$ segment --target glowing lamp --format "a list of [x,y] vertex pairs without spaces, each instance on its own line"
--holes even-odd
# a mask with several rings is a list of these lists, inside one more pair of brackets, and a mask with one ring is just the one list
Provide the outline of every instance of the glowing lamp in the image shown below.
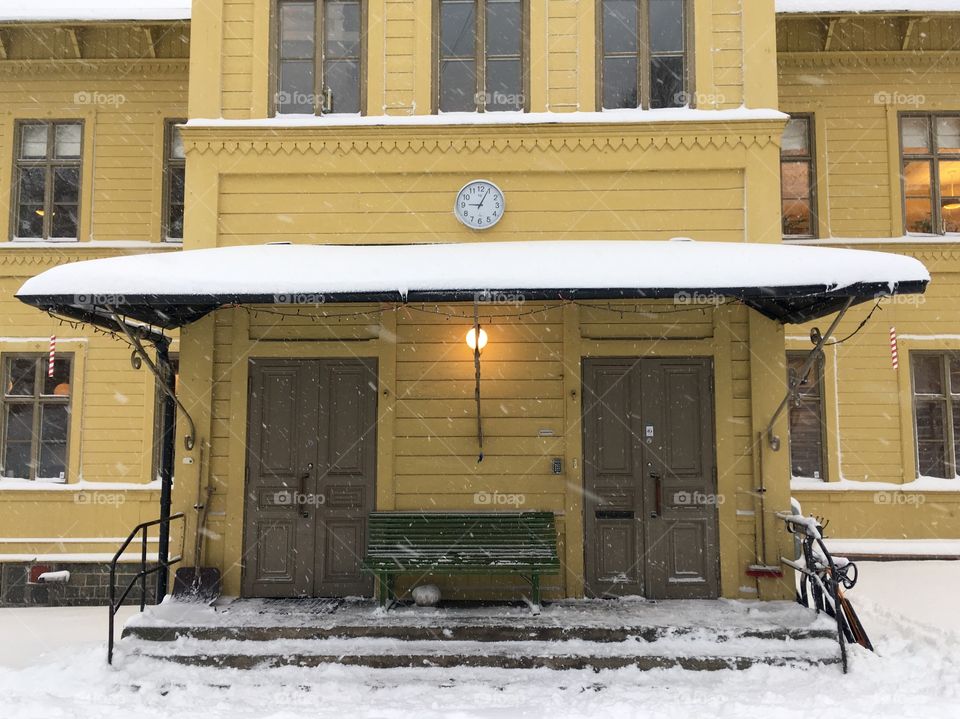
[[[475,350],[478,346],[477,337],[477,333],[475,328],[471,328],[466,335],[466,342],[471,350]],[[479,331],[479,349],[482,351],[488,342],[488,336],[485,330],[481,329]]]

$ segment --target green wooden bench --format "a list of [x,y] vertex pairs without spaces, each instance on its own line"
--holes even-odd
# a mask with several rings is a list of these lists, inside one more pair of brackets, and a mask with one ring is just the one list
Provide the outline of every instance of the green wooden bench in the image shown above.
[[394,584],[397,575],[411,573],[429,574],[434,573],[472,575],[509,573],[527,577],[531,584],[531,602],[536,613],[540,609],[540,577],[544,574],[555,574],[560,571],[555,520],[553,512],[374,512],[369,515],[367,552],[363,564],[365,570],[375,575],[378,581],[378,598],[382,607],[395,597]]

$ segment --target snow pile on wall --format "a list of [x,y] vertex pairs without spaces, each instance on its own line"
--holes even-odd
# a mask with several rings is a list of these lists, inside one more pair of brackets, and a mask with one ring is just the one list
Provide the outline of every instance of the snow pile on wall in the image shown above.
[[909,12],[960,12],[960,0],[776,0],[776,9],[778,13],[813,14],[828,13]]
[[102,21],[147,20],[158,21],[191,19],[191,0],[143,0],[139,2],[130,2],[126,0],[33,0],[33,2],[19,2],[15,0],[7,0],[0,5],[0,22]]

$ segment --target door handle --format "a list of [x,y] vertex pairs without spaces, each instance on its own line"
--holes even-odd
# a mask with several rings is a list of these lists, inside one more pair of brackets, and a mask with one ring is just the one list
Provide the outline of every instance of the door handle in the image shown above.
[[648,476],[655,481],[655,510],[649,514],[651,519],[659,518],[662,513],[662,476],[657,472],[650,472]]
[[306,482],[310,477],[314,465],[309,462],[306,468],[299,477],[299,490],[297,500],[299,507],[300,514],[302,518],[309,518],[309,512],[306,510],[307,502]]

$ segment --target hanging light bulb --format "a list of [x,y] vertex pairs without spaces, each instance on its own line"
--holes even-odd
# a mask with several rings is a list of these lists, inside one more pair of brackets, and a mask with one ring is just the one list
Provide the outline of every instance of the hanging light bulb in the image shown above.
[[[470,349],[473,350],[477,348],[477,334],[475,328],[471,328],[466,335],[466,342]],[[479,333],[479,349],[482,351],[488,342],[488,336],[486,331],[480,328]]]

